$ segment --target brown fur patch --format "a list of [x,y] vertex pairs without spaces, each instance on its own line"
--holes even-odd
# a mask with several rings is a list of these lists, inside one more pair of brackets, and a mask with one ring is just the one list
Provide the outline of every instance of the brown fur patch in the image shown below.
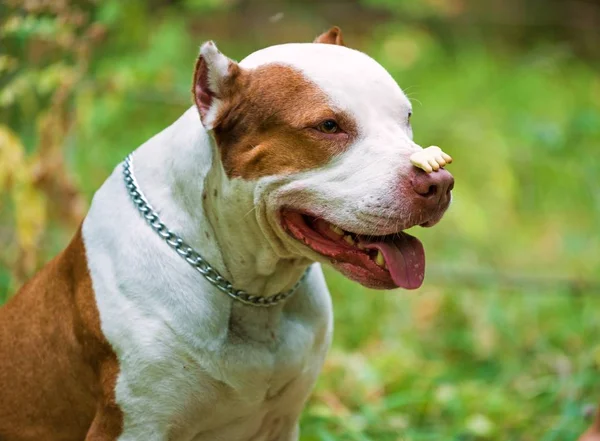
[[[223,103],[214,130],[214,135],[221,153],[221,159],[228,176],[254,180],[262,176],[287,174],[323,166],[335,155],[344,151],[356,134],[356,123],[346,114],[332,108],[325,93],[300,72],[288,66],[269,64],[253,69],[240,71],[226,96],[222,98]],[[316,127],[327,118],[336,120],[343,132],[333,135],[319,132]]]
[[334,26],[319,36],[314,40],[314,43],[332,44],[345,46],[344,41],[342,36],[342,32],[340,28],[336,26]]
[[99,316],[87,267],[84,245],[80,229],[68,247],[49,263],[0,310],[0,357],[2,364],[0,371],[0,441],[66,441],[115,440],[122,431],[122,414],[115,402],[114,389],[119,368],[115,354],[101,332]]

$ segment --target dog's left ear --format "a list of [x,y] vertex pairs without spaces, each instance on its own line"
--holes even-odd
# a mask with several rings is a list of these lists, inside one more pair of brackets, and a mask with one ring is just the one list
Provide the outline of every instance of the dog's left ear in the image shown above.
[[221,101],[232,93],[235,80],[238,76],[241,70],[238,64],[221,53],[212,41],[208,41],[201,46],[199,56],[195,66],[194,80],[192,91],[196,105],[200,114],[201,120],[206,129],[210,130],[214,128],[217,122],[218,111]]
[[336,26],[334,26],[326,32],[317,37],[312,43],[320,43],[338,45],[345,46],[342,35],[342,32],[340,28]]

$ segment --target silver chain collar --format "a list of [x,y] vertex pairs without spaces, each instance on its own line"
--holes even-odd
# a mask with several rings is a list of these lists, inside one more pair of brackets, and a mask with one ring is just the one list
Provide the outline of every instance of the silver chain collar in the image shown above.
[[134,204],[150,226],[154,229],[160,237],[207,280],[221,291],[236,300],[248,305],[263,307],[274,306],[292,296],[307,276],[310,266],[292,288],[286,291],[267,297],[248,294],[246,291],[236,289],[214,268],[206,261],[179,236],[168,228],[160,219],[158,215],[146,198],[136,180],[133,171],[133,159],[130,153],[123,162],[123,173],[125,185]]

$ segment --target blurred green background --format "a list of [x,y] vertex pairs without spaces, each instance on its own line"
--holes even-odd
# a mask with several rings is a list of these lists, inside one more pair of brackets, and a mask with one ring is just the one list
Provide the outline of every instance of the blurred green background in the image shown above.
[[345,1],[155,0],[2,0],[0,8],[0,303],[4,302],[36,270],[64,247],[84,215],[95,190],[126,154],[175,120],[191,103],[190,84],[198,46],[205,40],[214,39],[224,53],[237,60],[266,45],[310,40],[333,24],[341,26],[347,44],[371,55],[389,70],[413,101],[415,141],[423,145],[438,144],[456,159],[450,168],[456,179],[453,205],[443,221],[433,229],[413,231],[423,240],[429,260],[425,284],[418,292],[371,292],[328,271],[329,284],[334,297],[336,324],[334,346],[302,421],[302,440],[503,440],[574,440],[587,424],[586,417],[600,396],[600,74],[600,4],[589,0],[349,0]]

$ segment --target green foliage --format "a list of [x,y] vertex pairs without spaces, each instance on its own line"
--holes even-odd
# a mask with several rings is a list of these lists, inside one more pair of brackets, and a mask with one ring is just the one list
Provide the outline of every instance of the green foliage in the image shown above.
[[[532,35],[526,49],[496,41],[480,30],[450,20],[458,14],[468,14],[469,3],[452,0],[404,1],[366,0],[348,3],[348,9],[361,6],[365,15],[374,8],[394,12],[386,21],[374,20],[367,32],[352,34],[353,25],[364,17],[352,17],[344,39],[373,56],[387,68],[413,101],[415,141],[423,145],[438,144],[456,159],[450,168],[457,179],[453,205],[439,227],[413,230],[423,241],[429,258],[426,284],[418,293],[368,291],[336,274],[328,273],[336,310],[335,344],[318,387],[303,417],[303,440],[570,440],[583,429],[582,406],[599,398],[600,327],[594,313],[600,306],[597,290],[600,261],[600,185],[598,180],[600,133],[600,78],[591,63],[577,58],[569,47]],[[281,4],[282,10],[254,9],[233,0],[33,2],[12,0],[0,5],[0,39],[0,239],[5,246],[0,251],[0,304],[47,259],[63,248],[95,190],[126,154],[176,119],[191,104],[189,87],[199,43],[213,37],[225,53],[237,59],[269,42],[309,41],[322,30],[318,4]]]
[[[418,233],[438,246],[433,252],[441,257],[461,253],[459,262],[525,272],[596,277],[600,266],[600,236],[594,232],[600,223],[600,205],[595,194],[600,189],[597,178],[600,162],[594,151],[600,140],[600,82],[595,71],[572,56],[557,50],[541,47],[526,54],[490,54],[483,48],[466,48],[455,56],[445,55],[431,38],[422,37],[411,66],[391,65],[390,71],[415,99],[414,129],[417,142],[424,144],[439,144],[457,160],[450,168],[458,178],[452,208],[442,227]],[[385,64],[410,39],[410,31],[405,29],[399,36],[393,30],[383,35],[370,52]],[[475,261],[465,261],[465,247],[476,251]],[[436,54],[434,59],[428,58],[428,52]]]

